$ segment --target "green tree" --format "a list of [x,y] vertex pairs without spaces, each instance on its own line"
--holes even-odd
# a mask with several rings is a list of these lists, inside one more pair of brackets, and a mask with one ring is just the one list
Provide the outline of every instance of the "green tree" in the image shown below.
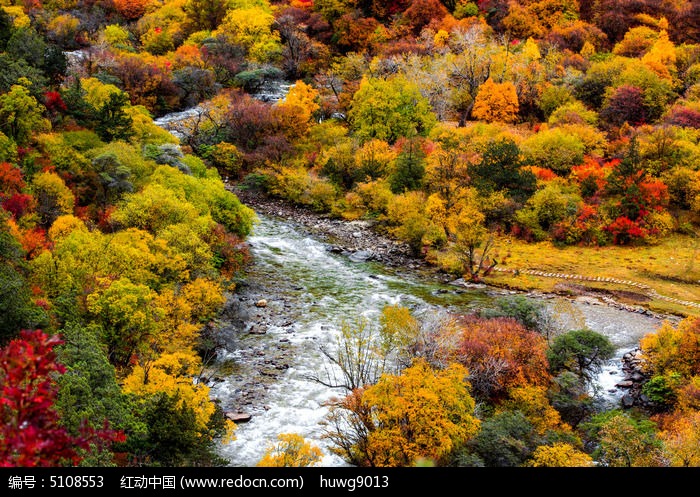
[[95,115],[96,124],[95,130],[102,140],[109,142],[115,140],[120,140],[127,141],[134,133],[132,126],[133,122],[132,118],[128,115],[124,108],[130,104],[128,94],[121,92],[114,92],[109,94],[108,100],[99,108]]
[[421,186],[425,172],[425,154],[420,146],[420,142],[415,139],[409,139],[401,148],[400,152],[396,158],[388,178],[390,187],[393,193],[400,194],[410,191],[418,190]]
[[386,79],[363,77],[359,88],[353,97],[350,111],[348,117],[355,134],[362,143],[372,139],[380,139],[392,144],[402,137],[411,138],[417,136],[426,136],[436,123],[436,118],[426,98],[422,96],[417,86],[401,75],[395,75]]
[[12,338],[22,329],[35,329],[48,324],[48,315],[31,300],[30,288],[27,279],[27,269],[24,264],[22,248],[9,232],[4,211],[0,210],[0,345]]
[[51,126],[49,121],[43,117],[44,108],[30,92],[31,82],[25,78],[20,78],[19,84],[12,85],[11,90],[7,93],[0,96],[0,131],[14,140],[19,145],[24,146],[30,141],[34,133],[48,131]]
[[483,194],[488,194],[492,192],[505,190],[509,195],[521,201],[525,200],[534,192],[536,185],[536,179],[532,172],[523,168],[524,165],[518,145],[512,139],[504,138],[488,144],[482,155],[481,161],[474,164],[469,168],[474,186]]
[[565,370],[573,372],[590,384],[594,383],[596,374],[600,372],[602,367],[615,353],[615,347],[607,337],[590,329],[573,330],[555,337],[547,351],[547,357],[552,371],[556,373]]
[[228,461],[216,453],[216,436],[220,436],[225,431],[221,409],[217,404],[218,416],[212,416],[212,420],[206,428],[200,427],[194,409],[180,401],[178,392],[172,395],[166,392],[161,392],[142,399],[139,414],[147,427],[146,433],[141,437],[133,437],[127,441],[126,450],[136,458],[136,463],[140,465],[171,467],[222,467],[227,465]]
[[[64,343],[57,348],[57,359],[66,366],[66,373],[58,378],[59,391],[56,406],[60,413],[61,422],[72,434],[77,435],[84,424],[96,429],[101,429],[106,420],[113,429],[124,432],[128,437],[144,433],[146,428],[135,416],[134,407],[129,397],[123,393],[118,383],[114,366],[109,362],[106,348],[101,340],[103,331],[98,326],[73,323],[64,327],[60,332]],[[94,451],[86,456],[80,464],[86,466],[111,466],[115,464],[112,450]],[[115,451],[119,451],[122,446],[111,447]]]

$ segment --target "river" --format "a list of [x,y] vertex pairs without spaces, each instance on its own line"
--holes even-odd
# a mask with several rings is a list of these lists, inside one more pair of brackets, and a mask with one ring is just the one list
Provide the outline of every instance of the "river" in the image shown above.
[[[262,216],[249,241],[254,262],[241,290],[243,299],[252,302],[265,295],[271,322],[263,334],[249,333],[242,329],[230,328],[230,332],[238,334],[237,348],[223,354],[220,360],[242,363],[253,357],[284,349],[284,368],[267,387],[263,406],[247,406],[255,412],[249,421],[238,425],[236,441],[220,447],[220,453],[229,460],[231,466],[253,466],[261,459],[267,445],[274,442],[279,433],[297,433],[324,451],[323,466],[344,466],[345,462],[332,454],[322,437],[323,427],[320,423],[327,411],[322,403],[334,395],[343,394],[308,379],[309,375],[321,372],[329,365],[320,351],[321,344],[331,348],[342,322],[361,315],[375,321],[385,304],[398,304],[409,307],[418,316],[442,311],[470,312],[491,304],[500,292],[489,288],[461,288],[422,278],[416,273],[400,273],[372,262],[355,262],[351,258],[329,251],[326,243],[309,235],[290,221]],[[636,347],[640,337],[658,327],[660,320],[652,316],[633,313],[602,304],[596,305],[589,300],[568,301],[571,319],[584,317],[586,326],[607,336],[616,345],[617,353],[599,376],[603,395],[612,404],[624,393],[614,387],[622,377],[620,359],[624,353]],[[212,384],[211,394],[230,409],[242,390],[253,388],[258,379],[253,375],[246,383],[243,371]],[[545,300],[552,307],[557,301],[557,297]],[[246,297],[247,288],[255,289]],[[275,313],[280,315],[275,325]]]
[[[217,359],[231,371],[210,382],[212,397],[220,401],[224,409],[251,414],[250,420],[238,424],[235,441],[221,446],[217,450],[235,467],[254,467],[269,446],[281,433],[297,433],[323,450],[324,457],[320,465],[330,467],[347,465],[343,460],[332,454],[324,439],[322,422],[327,411],[323,404],[330,398],[344,392],[334,390],[308,379],[309,375],[321,374],[328,365],[320,350],[321,345],[332,346],[341,324],[361,316],[376,321],[381,310],[387,304],[398,304],[409,307],[419,317],[446,311],[469,312],[491,304],[503,292],[487,288],[460,288],[425,278],[415,272],[399,272],[377,263],[358,260],[328,250],[329,246],[288,220],[259,215],[260,219],[248,241],[254,261],[239,292],[233,295],[237,316],[221,323],[220,328],[228,337],[228,345]],[[615,406],[624,392],[614,386],[622,378],[621,359],[623,354],[637,347],[640,338],[662,324],[658,317],[627,311],[589,300],[566,300],[572,323],[581,324],[608,337],[616,347],[616,354],[599,376],[600,400]],[[194,115],[198,111],[197,107],[158,118],[155,123],[173,132],[178,121]],[[283,99],[291,85],[283,82],[268,88],[257,97],[264,101],[275,102]],[[545,302],[553,308],[559,298],[546,298]],[[266,305],[259,307],[255,304],[263,299]]]

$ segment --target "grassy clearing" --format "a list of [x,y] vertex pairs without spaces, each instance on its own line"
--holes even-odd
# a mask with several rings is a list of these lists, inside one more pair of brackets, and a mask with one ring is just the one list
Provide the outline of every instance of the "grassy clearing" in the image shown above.
[[[506,269],[530,269],[556,273],[577,274],[589,277],[607,277],[643,283],[656,290],[659,294],[687,301],[700,302],[700,238],[680,235],[673,235],[657,245],[622,247],[618,246],[604,247],[557,247],[550,242],[528,243],[509,237],[498,238],[495,255],[500,267]],[[485,281],[490,284],[518,289],[574,294],[587,290],[606,291],[617,299],[626,303],[645,306],[654,311],[685,316],[700,314],[699,309],[648,297],[640,289],[624,285],[598,282],[576,281],[522,274],[492,273]]]

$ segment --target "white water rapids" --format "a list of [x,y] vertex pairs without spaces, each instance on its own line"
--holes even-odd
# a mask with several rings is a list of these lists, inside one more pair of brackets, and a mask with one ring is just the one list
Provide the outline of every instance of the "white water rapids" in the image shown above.
[[[334,391],[306,378],[310,374],[321,373],[328,363],[319,351],[320,344],[332,345],[342,321],[361,315],[376,319],[385,304],[400,304],[413,309],[415,313],[434,312],[442,306],[446,309],[469,312],[492,302],[494,297],[485,289],[458,290],[452,286],[423,281],[415,277],[397,275],[374,264],[353,262],[349,258],[329,252],[324,244],[303,233],[288,222],[264,217],[249,240],[256,266],[250,277],[282,282],[278,286],[280,293],[291,292],[287,295],[270,295],[271,299],[288,299],[301,310],[300,317],[291,328],[269,328],[266,334],[256,338],[261,347],[273,347],[281,339],[297,346],[289,367],[270,390],[265,401],[266,409],[238,427],[235,441],[220,448],[221,455],[229,460],[231,466],[254,467],[264,454],[266,448],[280,433],[297,433],[324,451],[323,466],[344,466],[346,462],[331,454],[322,436],[323,428],[320,423],[327,412],[322,403],[334,395],[344,394],[342,390]],[[627,351],[635,348],[640,337],[657,328],[660,322],[657,318],[625,311],[608,306],[573,301],[573,315],[584,316],[586,326],[605,335],[614,343],[618,352],[600,376],[600,382],[610,401],[614,402],[623,393],[613,387],[621,378],[619,358]],[[212,386],[212,395],[225,403],[234,387],[224,380]],[[228,358],[235,358],[238,353],[234,350]]]
[[[343,395],[343,391],[334,391],[306,378],[311,374],[321,374],[327,364],[319,349],[320,344],[332,345],[342,320],[350,320],[361,315],[375,319],[386,304],[401,304],[418,312],[433,312],[440,307],[454,311],[470,312],[493,301],[494,296],[486,289],[457,290],[448,284],[438,288],[435,283],[397,274],[371,263],[355,262],[346,257],[328,252],[324,243],[304,234],[288,222],[263,217],[249,241],[255,267],[248,277],[269,283],[279,281],[279,295],[270,295],[272,299],[281,298],[292,304],[300,316],[291,327],[269,327],[265,334],[245,342],[245,347],[257,347],[262,355],[267,347],[277,347],[282,343],[293,345],[294,354],[289,366],[267,392],[264,408],[249,421],[238,425],[236,440],[219,448],[220,454],[230,461],[230,466],[253,467],[263,457],[266,448],[282,433],[297,433],[323,450],[322,466],[345,466],[346,462],[332,454],[322,436],[324,427],[320,424],[327,412],[322,403],[335,395]],[[660,325],[660,319],[607,306],[574,301],[575,314],[585,319],[585,326],[608,337],[616,347],[617,354],[604,369],[599,380],[605,400],[616,403],[623,393],[614,386],[622,378],[620,359],[624,353],[635,348],[640,338]],[[199,107],[160,117],[155,123],[176,134],[177,123],[196,114]],[[238,386],[224,379],[212,385],[211,395],[224,405]],[[282,84],[260,96],[261,100],[276,101],[284,97],[290,85]],[[221,359],[234,361],[242,355],[240,350],[233,350]]]

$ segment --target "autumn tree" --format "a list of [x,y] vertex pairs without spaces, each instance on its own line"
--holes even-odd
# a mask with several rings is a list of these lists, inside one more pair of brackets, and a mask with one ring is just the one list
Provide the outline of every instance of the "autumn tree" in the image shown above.
[[327,420],[325,437],[336,445],[332,450],[353,464],[364,466],[412,466],[422,459],[431,460],[440,465],[449,460],[450,455],[464,445],[479,430],[479,421],[474,415],[475,403],[469,392],[466,369],[455,363],[443,370],[435,370],[423,360],[417,360],[412,366],[404,370],[401,375],[383,375],[375,385],[349,393],[346,398],[333,403]]
[[92,446],[104,446],[123,439],[123,435],[107,428],[98,432],[85,429],[78,435],[71,435],[63,425],[55,406],[58,389],[55,376],[65,373],[65,367],[57,362],[54,348],[62,342],[58,336],[50,336],[39,330],[23,330],[19,337],[9,342],[0,352],[0,400],[2,424],[0,440],[0,455],[5,466],[26,467],[74,466],[79,464],[83,456],[81,451],[89,451]]
[[693,410],[687,412],[674,414],[663,420],[660,428],[659,437],[663,443],[664,452],[669,456],[669,465],[675,467],[698,467],[700,464],[700,412]]
[[249,59],[258,63],[273,62],[279,59],[282,53],[282,49],[279,32],[273,29],[275,19],[268,9],[258,6],[250,6],[245,8],[234,8],[227,11],[219,26],[213,34],[221,34],[228,42],[243,47]]
[[464,201],[449,219],[454,238],[454,248],[461,262],[464,276],[471,281],[476,282],[489,275],[498,262],[493,256],[494,238],[489,234],[484,222],[485,216],[479,209],[473,198],[472,201]]
[[43,172],[35,175],[32,180],[32,191],[37,203],[37,213],[39,214],[42,225],[49,227],[57,217],[63,214],[72,214],[75,203],[75,199],[73,194],[60,176],[52,172]]
[[516,120],[519,108],[518,103],[518,98],[515,86],[511,82],[495,83],[491,77],[481,85],[474,101],[474,106],[472,110],[472,114],[474,118],[484,120],[488,122],[498,122],[511,123]]
[[187,21],[191,31],[211,31],[217,28],[225,16],[228,8],[228,0],[187,0],[184,5],[183,9],[186,15]]
[[293,433],[283,433],[278,436],[278,442],[269,446],[266,450],[264,455],[256,466],[261,467],[307,467],[316,465],[321,461],[323,454],[321,450],[316,446],[309,443],[300,435]]
[[504,397],[511,388],[528,384],[535,385],[546,385],[549,379],[548,366],[546,355],[546,341],[538,332],[528,330],[512,318],[500,318],[486,319],[474,317],[465,317],[460,324],[460,341],[458,346],[456,359],[470,370],[470,379],[476,398],[493,400]]
[[16,141],[18,145],[26,145],[35,133],[50,130],[50,122],[43,117],[44,106],[30,93],[29,89],[32,83],[25,78],[21,78],[18,84],[13,85],[9,92],[0,95],[0,132]]
[[151,2],[151,0],[114,0],[114,5],[118,12],[128,21],[132,21],[138,19],[145,13],[146,9]]
[[353,98],[352,106],[348,118],[356,136],[363,142],[373,139],[378,139],[386,141],[392,144],[402,137],[409,138],[417,136],[426,136],[437,120],[427,101],[420,93],[416,85],[410,82],[400,74],[387,79],[371,78],[364,78]]
[[544,445],[539,447],[533,452],[531,460],[527,461],[527,466],[534,467],[590,467],[594,466],[594,461],[592,457],[568,443],[559,442],[552,445]]
[[601,465],[607,467],[658,467],[666,465],[662,448],[662,443],[657,434],[656,424],[646,418],[636,419],[629,414],[618,410],[612,410],[594,416],[590,422],[585,424],[588,435],[595,443],[596,448],[593,454],[594,459]]
[[679,391],[695,377],[699,375],[698,366],[698,357],[700,350],[698,343],[698,335],[700,331],[700,320],[690,317],[683,320],[675,327],[668,322],[664,322],[657,330],[644,336],[640,341],[640,346],[644,360],[643,366],[651,377],[645,388],[650,392],[654,391],[654,399],[662,404],[675,404]]

